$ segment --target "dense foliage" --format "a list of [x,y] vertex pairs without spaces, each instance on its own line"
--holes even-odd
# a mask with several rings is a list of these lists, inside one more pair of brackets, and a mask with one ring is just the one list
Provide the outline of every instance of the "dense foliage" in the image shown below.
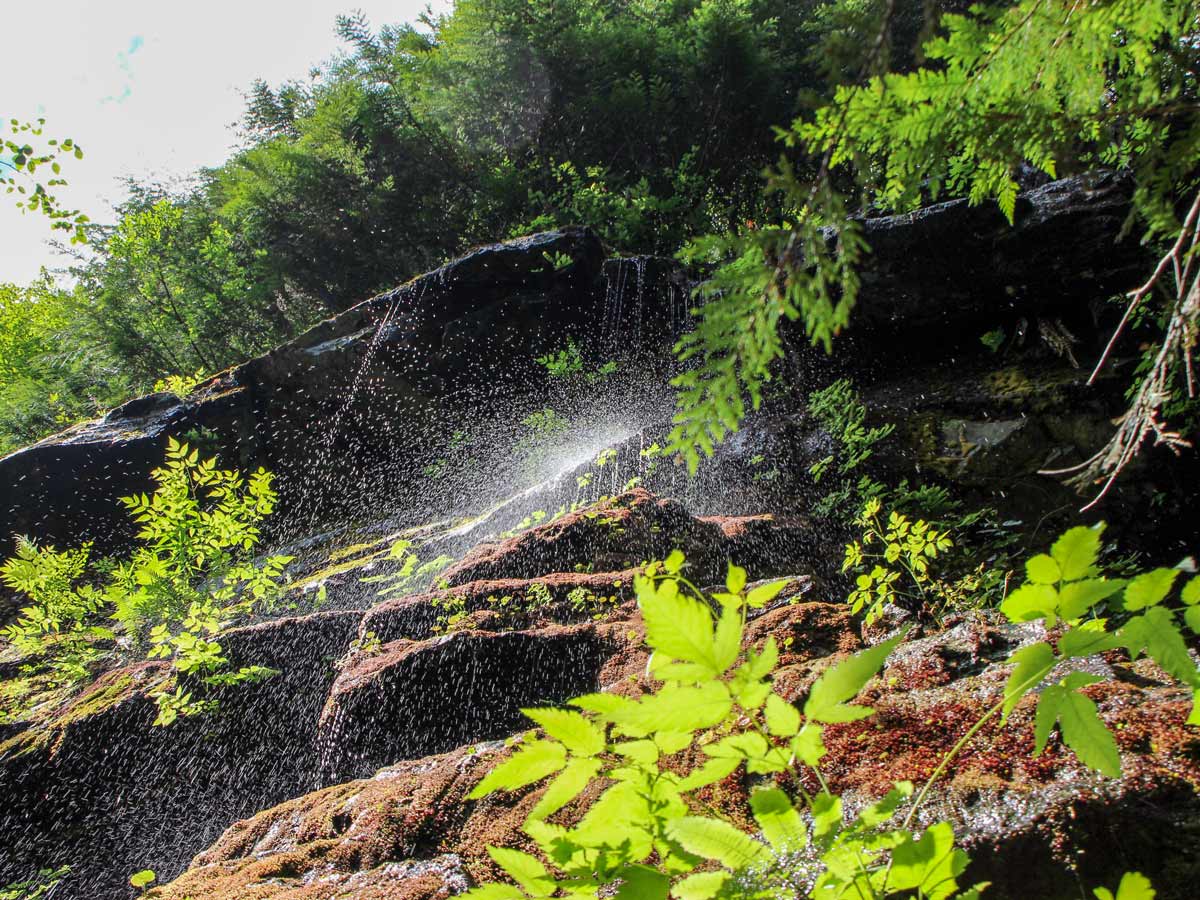
[[[1174,602],[1167,602],[1182,573],[1161,568],[1126,579],[1109,578],[1098,568],[1102,527],[1070,529],[1045,553],[1027,561],[1028,580],[1000,607],[1011,621],[1065,626],[1056,647],[1043,641],[1018,649],[1002,696],[946,752],[922,787],[899,781],[888,795],[850,815],[821,774],[824,726],[869,718],[874,710],[851,702],[879,671],[905,634],[898,634],[825,669],[810,687],[800,709],[771,684],[779,653],[773,637],[754,647],[743,647],[746,617],[776,598],[784,582],[748,588],[746,571],[730,565],[724,590],[707,597],[686,578],[682,553],[650,566],[634,581],[651,655],[648,672],[658,684],[638,698],[611,693],[578,696],[565,708],[524,710],[542,733],[531,732],[472,791],[474,798],[548,781],[523,825],[541,857],[513,848],[489,847],[491,858],[515,884],[492,882],[465,894],[477,900],[614,896],[643,900],[802,897],[978,897],[986,884],[963,890],[958,881],[969,861],[946,821],[913,830],[923,802],[953,761],[990,719],[1006,716],[1032,693],[1036,698],[1035,753],[1040,754],[1055,731],[1082,763],[1114,778],[1122,772],[1117,745],[1083,688],[1104,678],[1080,670],[1052,678],[1059,663],[1117,647],[1150,656],[1193,691],[1200,685],[1200,669],[1188,655],[1177,619],[1180,613],[1192,633],[1200,633],[1200,578],[1190,577]],[[695,793],[743,769],[757,780],[748,800],[757,834],[748,834],[709,808]],[[901,545],[911,528],[886,547],[889,560],[945,543],[942,534]],[[1119,887],[1120,895],[1153,897],[1145,878],[1130,872]],[[556,814],[583,796],[582,814],[564,821]],[[903,529],[895,518],[885,542]]]
[[[152,473],[157,485],[155,492],[121,499],[138,526],[139,543],[127,560],[92,561],[90,545],[64,551],[19,538],[17,555],[0,566],[0,581],[26,598],[13,623],[0,630],[0,635],[23,655],[22,675],[44,690],[85,680],[130,653],[169,660],[174,672],[198,686],[219,686],[261,679],[271,673],[254,665],[231,672],[217,637],[225,626],[257,608],[269,608],[280,595],[282,570],[291,558],[283,555],[253,560],[261,521],[273,511],[276,498],[269,473],[261,470],[246,478],[236,471],[219,469],[215,459],[202,460],[196,451],[171,439],[165,464]],[[212,708],[212,701],[193,697],[191,687],[178,683],[163,685],[158,695],[159,714],[155,724],[169,725],[180,715],[193,715]],[[5,717],[18,715],[21,703],[2,711]]]
[[[376,30],[358,16],[343,17],[336,26],[349,49],[318,68],[315,79],[250,88],[240,150],[221,167],[199,173],[184,189],[134,183],[114,222],[85,226],[94,257],[75,266],[77,282],[66,319],[33,323],[31,333],[44,347],[21,379],[0,375],[0,449],[11,448],[174,374],[218,371],[280,341],[316,320],[438,264],[468,246],[559,224],[590,224],[616,251],[671,253],[699,235],[742,228],[777,207],[762,191],[760,173],[780,151],[771,129],[829,95],[857,52],[854,37],[873,4],[840,0],[678,0],[618,4],[609,0],[460,0],[449,14]],[[922,3],[903,0],[894,19],[894,61],[908,67],[922,20]],[[62,305],[51,283],[2,288],[38,306]],[[29,150],[25,167],[57,165],[51,154]]]

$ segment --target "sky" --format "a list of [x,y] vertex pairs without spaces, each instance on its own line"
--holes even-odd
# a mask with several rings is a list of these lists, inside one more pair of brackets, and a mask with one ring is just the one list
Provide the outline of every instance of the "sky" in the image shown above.
[[[178,0],[58,0],[41,13],[10,13],[0,18],[0,52],[5,64],[0,86],[0,121],[46,119],[44,137],[72,138],[85,150],[84,159],[64,162],[62,174],[70,184],[54,192],[63,206],[80,209],[96,221],[111,222],[113,206],[124,198],[123,178],[169,182],[225,160],[236,142],[234,127],[244,109],[243,94],[258,77],[272,84],[306,78],[311,67],[343,48],[335,33],[335,16],[361,8],[373,26],[416,19],[428,0],[211,0],[203,4]],[[67,265],[69,260],[51,251],[49,222],[39,214],[22,215],[9,196],[0,193],[0,282],[27,283],[42,269]],[[434,0],[435,11],[449,7],[447,0]]]

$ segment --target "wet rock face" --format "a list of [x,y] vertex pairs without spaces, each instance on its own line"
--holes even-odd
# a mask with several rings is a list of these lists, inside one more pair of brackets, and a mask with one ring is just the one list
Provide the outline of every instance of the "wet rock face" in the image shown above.
[[8,884],[44,866],[72,865],[72,877],[55,893],[83,899],[128,897],[128,874],[149,867],[165,878],[180,870],[190,856],[239,818],[319,786],[316,723],[338,659],[358,628],[359,613],[334,611],[228,631],[220,640],[234,666],[256,664],[280,669],[280,674],[260,684],[232,688],[221,693],[218,715],[182,720],[168,728],[151,727],[157,711],[152,696],[168,674],[165,663],[145,663],[111,672],[43,727],[31,728],[8,739],[0,748],[0,830],[5,836],[0,854],[0,884]]
[[[1184,726],[1191,696],[1145,662],[1132,665],[1113,657],[1113,681],[1086,689],[1117,736],[1123,757],[1124,777],[1107,781],[1085,771],[1055,737],[1043,755],[1033,759],[1033,702],[1027,697],[1004,727],[994,722],[982,731],[940,781],[919,821],[949,820],[974,859],[965,880],[991,880],[989,894],[1003,900],[1081,895],[1135,868],[1151,877],[1165,900],[1188,898],[1200,868],[1191,843],[1200,824],[1200,767],[1195,736]],[[164,892],[164,898],[335,898],[352,877],[366,896],[437,897],[497,876],[484,845],[524,846],[519,827],[541,790],[467,801],[467,793],[508,751],[485,743],[383,768],[373,776],[301,797],[233,826]],[[1009,670],[1003,661],[1011,649],[1034,637],[1026,626],[999,626],[980,620],[903,645],[890,666],[860,698],[878,711],[872,718],[827,728],[825,771],[831,786],[851,807],[884,794],[896,779],[927,779],[944,753],[999,696]],[[771,633],[783,649],[776,681],[800,701],[819,671],[861,646],[856,625],[843,604],[805,602],[768,611],[749,625],[747,641],[755,644]],[[605,627],[616,648],[600,675],[601,688],[635,694],[648,687],[637,617]],[[734,815],[753,785],[740,777],[721,785],[720,804]],[[348,680],[363,683],[374,676],[365,672]],[[373,671],[385,671],[394,663],[381,660]]]
[[598,672],[613,648],[593,624],[565,628],[552,628],[534,633],[512,632],[499,634],[458,632],[420,643],[400,641],[384,645],[379,652],[342,671],[333,687],[321,716],[319,731],[323,769],[339,778],[364,776],[395,760],[444,752],[465,743],[504,737],[523,728],[522,707],[552,705],[598,688]]

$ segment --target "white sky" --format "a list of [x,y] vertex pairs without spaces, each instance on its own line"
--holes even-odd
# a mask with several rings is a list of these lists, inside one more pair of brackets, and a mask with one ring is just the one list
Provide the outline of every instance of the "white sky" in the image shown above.
[[[35,15],[27,4],[0,16],[0,52],[5,68],[0,85],[0,122],[46,118],[45,137],[74,138],[86,152],[83,161],[69,160],[62,170],[70,185],[55,192],[62,204],[84,211],[95,221],[110,222],[113,205],[124,198],[122,177],[168,181],[227,159],[235,139],[233,127],[243,112],[242,94],[257,77],[274,85],[291,78],[306,79],[309,69],[342,47],[334,32],[335,16],[362,8],[373,26],[416,19],[427,0],[209,0],[57,0]],[[51,251],[49,222],[40,213],[24,215],[13,206],[13,197],[0,193],[0,282],[28,283],[42,268],[65,265],[67,260]],[[449,0],[434,0],[435,11],[449,7]]]

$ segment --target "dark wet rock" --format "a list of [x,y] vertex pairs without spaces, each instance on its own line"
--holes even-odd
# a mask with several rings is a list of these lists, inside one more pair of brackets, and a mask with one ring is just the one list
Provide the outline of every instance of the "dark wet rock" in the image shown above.
[[[633,577],[641,570],[630,569],[620,572],[579,573],[561,572],[528,579],[511,578],[468,582],[449,589],[399,597],[375,605],[364,613],[359,636],[372,635],[383,644],[399,639],[421,640],[430,636],[440,614],[434,603],[452,597],[460,599],[465,612],[482,611],[502,605],[506,599],[518,601],[515,605],[546,604],[551,615],[542,624],[590,615],[590,611],[576,612],[571,609],[570,597],[573,592],[581,590],[588,596],[597,596],[619,602],[631,599]],[[513,627],[514,619],[507,615],[503,621],[508,628]]]
[[501,738],[522,728],[521,707],[551,705],[598,688],[598,671],[612,649],[597,628],[591,624],[531,632],[481,633],[459,632],[421,642],[398,641],[384,645],[376,654],[360,658],[340,673],[321,716],[320,737],[324,767],[328,772],[364,776],[393,761],[443,752],[468,742]]
[[531,578],[590,564],[604,571],[618,571],[667,556],[673,549],[681,548],[696,567],[707,572],[716,566],[715,559],[723,550],[723,534],[717,524],[698,521],[677,501],[657,498],[642,488],[635,489],[577,511],[503,541],[478,546],[442,575],[450,586],[501,578]]
[[7,837],[0,858],[0,884],[14,881],[43,866],[71,864],[72,874],[55,895],[82,900],[128,896],[127,875],[147,867],[169,878],[234,820],[318,786],[317,722],[338,661],[358,628],[358,614],[335,612],[269,622],[226,632],[220,640],[234,665],[263,665],[279,669],[280,674],[264,682],[221,690],[217,715],[181,720],[167,728],[152,727],[157,708],[151,696],[168,674],[164,663],[145,663],[109,672],[63,710],[10,738],[0,750],[0,828]]

